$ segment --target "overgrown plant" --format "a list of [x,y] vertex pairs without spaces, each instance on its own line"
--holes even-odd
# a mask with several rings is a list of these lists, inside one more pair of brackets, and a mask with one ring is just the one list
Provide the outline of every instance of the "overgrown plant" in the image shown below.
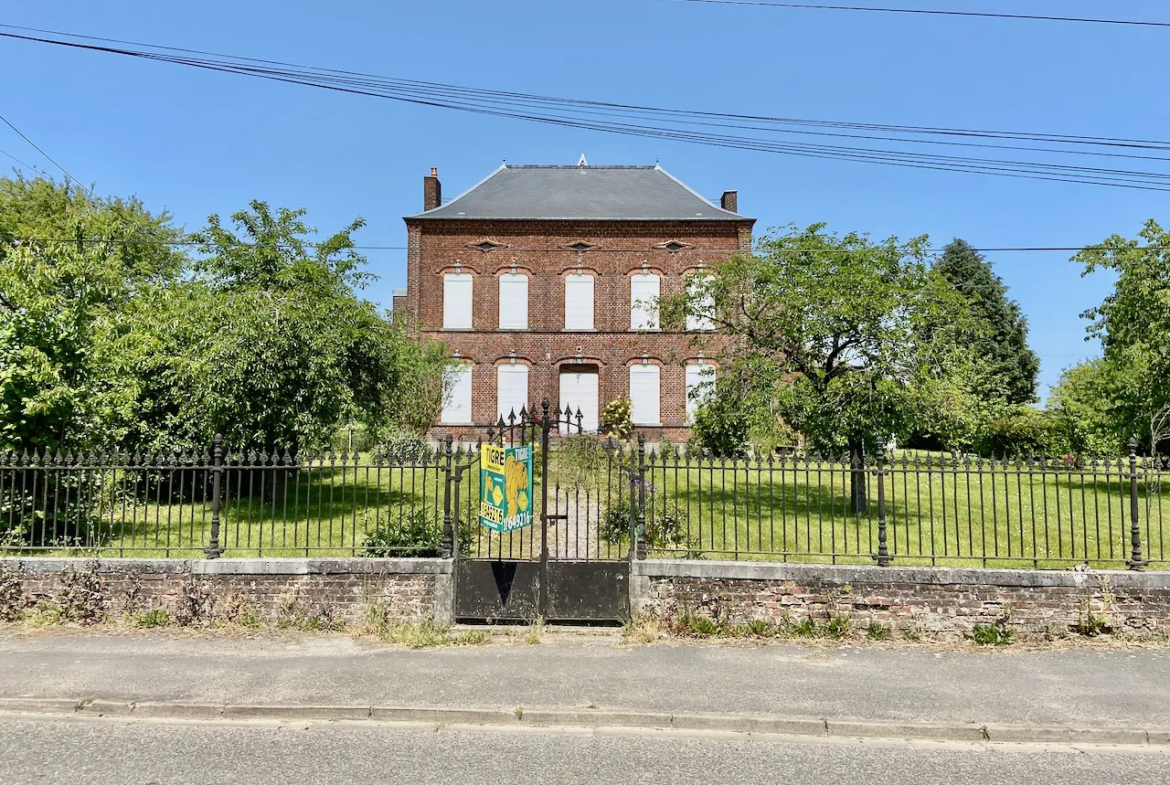
[[22,617],[27,601],[22,588],[19,565],[14,567],[5,562],[0,560],[0,621],[12,622],[18,620]]

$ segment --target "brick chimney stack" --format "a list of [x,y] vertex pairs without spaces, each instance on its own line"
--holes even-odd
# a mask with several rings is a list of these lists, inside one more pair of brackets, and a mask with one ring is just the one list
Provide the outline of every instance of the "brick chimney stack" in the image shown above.
[[441,191],[441,184],[438,178],[437,168],[432,167],[430,175],[424,178],[424,201],[423,210],[428,211],[436,208],[440,206],[442,202]]
[[725,210],[734,213],[738,213],[738,192],[734,190],[724,192],[721,198],[721,207]]

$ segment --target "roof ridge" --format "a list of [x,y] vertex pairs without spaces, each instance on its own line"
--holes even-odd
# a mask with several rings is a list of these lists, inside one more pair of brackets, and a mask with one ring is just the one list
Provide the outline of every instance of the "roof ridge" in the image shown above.
[[586,169],[614,169],[637,170],[652,170],[658,167],[654,165],[606,165],[602,164],[570,165],[519,164],[506,164],[504,168],[513,169],[563,169],[567,170]]

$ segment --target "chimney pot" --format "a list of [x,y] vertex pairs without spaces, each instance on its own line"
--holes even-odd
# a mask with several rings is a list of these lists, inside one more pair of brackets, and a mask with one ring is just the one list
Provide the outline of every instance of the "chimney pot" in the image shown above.
[[432,177],[436,177],[436,179],[438,175],[437,171],[437,167],[432,167],[431,170],[430,176]]
[[730,190],[724,192],[721,198],[721,208],[732,213],[738,213],[738,192],[734,190]]

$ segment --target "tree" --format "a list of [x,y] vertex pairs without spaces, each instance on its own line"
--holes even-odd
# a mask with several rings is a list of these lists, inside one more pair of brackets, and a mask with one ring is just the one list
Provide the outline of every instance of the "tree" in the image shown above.
[[161,447],[205,446],[218,431],[233,446],[260,450],[321,448],[344,422],[360,422],[374,434],[391,422],[394,399],[409,365],[401,362],[409,354],[404,333],[356,294],[371,278],[361,269],[365,260],[353,248],[352,233],[364,225],[359,219],[317,245],[306,239],[313,230],[303,223],[304,210],[272,209],[256,200],[249,209],[231,215],[236,231],[225,228],[217,215],[210,216],[207,228],[193,236],[202,255],[190,280],[157,291],[136,315],[135,328],[123,344],[130,372],[143,381],[140,442]]
[[1157,451],[1159,443],[1170,438],[1170,328],[1170,234],[1152,220],[1145,225],[1138,238],[1131,240],[1115,235],[1098,245],[1085,248],[1073,258],[1084,267],[1084,275],[1103,269],[1117,274],[1114,290],[1101,304],[1081,314],[1090,321],[1087,338],[1099,338],[1104,349],[1104,364],[1100,371],[1104,380],[1125,379],[1124,385],[1111,385],[1118,393],[1117,404],[1109,408],[1114,426],[1130,429],[1150,451]]
[[97,198],[77,186],[19,178],[0,178],[0,290],[8,307],[0,307],[0,450],[106,450],[123,439],[137,394],[136,379],[115,373],[116,347],[125,328],[125,314],[148,287],[177,279],[185,260],[165,243],[180,236],[167,214],[151,215],[139,202]]
[[[947,282],[928,266],[926,236],[901,243],[895,237],[877,244],[860,234],[837,235],[826,231],[823,223],[762,239],[755,254],[738,255],[715,265],[712,274],[688,288],[687,294],[664,300],[663,312],[676,326],[687,312],[705,318],[732,338],[727,364],[751,368],[745,377],[777,403],[784,420],[803,435],[811,448],[828,452],[847,449],[855,462],[886,444],[892,436],[905,432],[912,416],[916,390],[942,372],[953,345],[944,329],[925,334],[921,328],[928,323],[945,323],[941,315],[948,312],[951,325],[963,325],[963,305]],[[853,508],[859,511],[866,507],[864,479],[855,474],[852,492]]]
[[1036,402],[1037,377],[1040,365],[1039,358],[1027,345],[1028,326],[1017,302],[1007,298],[1007,288],[986,259],[964,240],[957,239],[948,244],[935,268],[967,301],[972,318],[983,323],[985,329],[970,337],[971,347],[980,364],[980,376],[990,396],[1002,396],[1010,405]]

